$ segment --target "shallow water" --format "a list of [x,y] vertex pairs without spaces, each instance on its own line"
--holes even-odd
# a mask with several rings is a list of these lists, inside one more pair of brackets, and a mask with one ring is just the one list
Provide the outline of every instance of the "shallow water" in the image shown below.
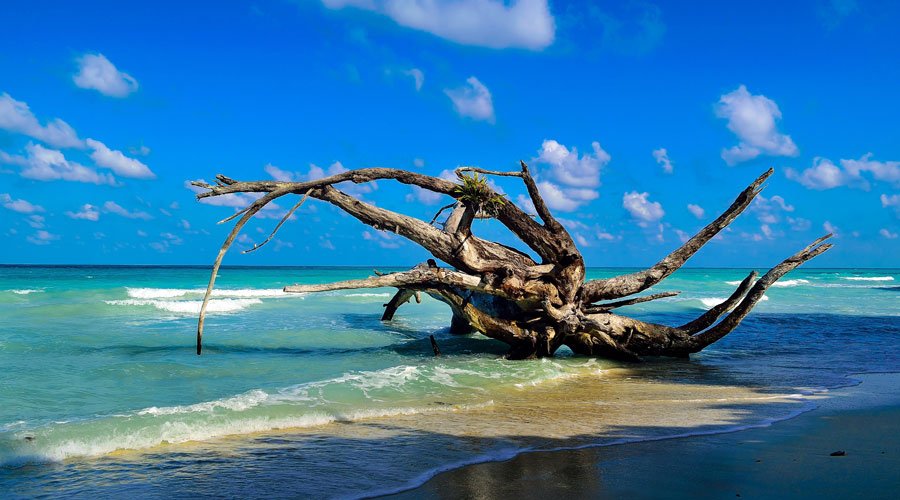
[[[479,335],[449,336],[447,307],[431,299],[402,307],[393,322],[381,323],[382,305],[393,291],[385,289],[288,296],[280,291],[284,284],[323,282],[367,276],[370,269],[280,268],[227,268],[221,272],[206,328],[204,356],[193,355],[196,318],[208,271],[201,268],[1,267],[0,278],[0,489],[15,496],[224,495],[274,495],[361,496],[394,491],[420,483],[438,471],[467,463],[508,457],[523,450],[581,446],[721,431],[771,423],[814,407],[814,394],[849,383],[846,373],[900,370],[900,270],[797,270],[772,289],[738,330],[691,360],[655,360],[635,367],[563,355],[553,360],[511,362],[500,359],[505,347]],[[694,269],[680,271],[652,291],[680,290],[681,295],[631,307],[621,312],[665,324],[682,324],[726,297],[749,270]],[[445,356],[434,359],[427,336],[435,334]],[[626,270],[593,269],[588,277],[614,275]]]

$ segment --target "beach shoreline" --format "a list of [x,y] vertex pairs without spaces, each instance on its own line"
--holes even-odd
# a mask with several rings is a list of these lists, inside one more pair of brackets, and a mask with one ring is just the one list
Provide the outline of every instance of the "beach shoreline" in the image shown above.
[[[845,496],[872,498],[890,498],[900,484],[900,409],[900,373],[853,374],[847,378],[860,383],[833,390],[820,400],[816,409],[765,426],[719,433],[555,451],[526,451],[508,460],[467,465],[435,475],[419,487],[388,496],[392,498],[544,498],[554,495],[569,498],[681,498],[772,497],[813,498]],[[837,451],[845,455],[832,456]]]

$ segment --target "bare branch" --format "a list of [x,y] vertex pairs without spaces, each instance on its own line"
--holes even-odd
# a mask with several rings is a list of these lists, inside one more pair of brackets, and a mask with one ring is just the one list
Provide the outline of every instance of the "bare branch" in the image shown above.
[[768,287],[790,271],[807,261],[817,256],[831,248],[832,244],[820,244],[833,235],[831,233],[816,240],[811,244],[774,267],[756,282],[738,306],[724,319],[718,325],[692,337],[695,352],[717,341],[732,331],[750,311],[763,296]]
[[480,277],[436,267],[418,266],[409,271],[386,274],[382,276],[375,276],[363,279],[351,280],[322,284],[315,284],[293,285],[284,287],[284,291],[288,293],[307,293],[349,289],[395,287],[412,290],[418,290],[447,286],[486,293],[507,298],[513,298],[502,290],[482,281]]
[[211,294],[213,290],[218,271],[222,261],[228,249],[233,242],[243,226],[260,210],[267,204],[278,197],[285,195],[288,191],[276,190],[260,198],[254,202],[244,214],[242,218],[237,222],[221,247],[213,266],[209,282],[204,296],[199,315],[197,333],[197,354],[200,355],[202,350],[202,336],[206,312]]
[[590,314],[602,312],[607,312],[613,309],[626,306],[650,301],[679,295],[681,293],[677,291],[673,291],[669,292],[663,292],[646,296],[601,304],[592,305],[584,310]]
[[769,169],[741,192],[733,203],[725,212],[676,250],[650,268],[642,271],[607,279],[594,280],[585,284],[582,296],[582,302],[589,303],[600,300],[624,297],[644,290],[658,283],[678,269],[692,256],[747,208],[760,191],[760,185],[773,173],[773,169]]
[[696,319],[677,328],[686,332],[692,334],[702,331],[712,325],[725,313],[733,309],[744,297],[758,275],[757,271],[753,271],[743,280],[729,298],[713,307]]
[[455,202],[440,208],[439,210],[434,216],[429,223],[429,225],[434,225],[435,222],[440,215],[446,210],[455,206],[456,206],[457,202],[453,201]]
[[522,173],[513,171],[514,172],[509,172],[495,171],[483,169],[475,167],[460,167],[455,170],[456,176],[461,177],[463,172],[470,172],[479,173],[487,175],[499,176],[514,177],[522,177]]
[[267,238],[263,242],[256,244],[250,249],[242,251],[241,254],[246,254],[255,251],[272,240],[274,236],[283,224],[292,216],[294,212],[302,206],[310,194],[307,191],[303,196],[285,215],[275,227]]

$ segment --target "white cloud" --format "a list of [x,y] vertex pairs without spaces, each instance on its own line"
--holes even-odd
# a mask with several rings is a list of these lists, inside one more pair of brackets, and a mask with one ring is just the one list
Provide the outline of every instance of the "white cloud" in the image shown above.
[[874,180],[890,183],[896,187],[900,187],[900,161],[893,161],[881,162],[872,160],[873,153],[870,152],[862,156],[859,160],[845,159],[840,160],[841,165],[852,178],[860,178],[862,172],[868,172]]
[[786,219],[792,230],[797,231],[803,231],[808,230],[811,226],[811,221],[803,218],[799,218],[787,217]]
[[683,243],[687,242],[690,238],[690,234],[680,229],[676,228],[675,227],[674,231],[678,237],[681,242],[682,243]]
[[142,156],[146,156],[150,154],[151,150],[150,148],[144,145],[137,147],[130,147],[128,151],[132,154]]
[[848,175],[832,162],[826,158],[816,157],[813,161],[813,166],[800,172],[798,172],[792,168],[788,168],[785,173],[787,178],[798,182],[809,189],[822,190],[830,189],[843,185],[849,184],[851,180]]
[[896,187],[900,187],[900,161],[889,161],[883,162],[872,160],[873,153],[867,153],[857,160],[851,159],[840,159],[840,166],[835,165],[831,160],[819,157],[814,158],[813,166],[800,172],[790,168],[786,170],[786,175],[789,179],[794,180],[808,188],[818,190],[825,190],[843,186],[867,190],[871,187],[869,179],[862,174],[867,173],[875,180],[889,183]]
[[421,158],[415,158],[413,161],[413,165],[417,168],[423,168],[425,165],[425,160]]
[[183,243],[183,240],[179,236],[174,234],[170,232],[164,232],[159,235],[162,237],[169,243],[173,245],[179,245]]
[[0,128],[12,132],[22,134],[46,143],[52,146],[61,148],[74,147],[83,147],[83,143],[78,137],[74,129],[65,122],[57,118],[44,125],[40,124],[25,102],[15,100],[8,93],[3,93],[0,97]]
[[112,201],[108,201],[104,203],[103,208],[106,212],[112,213],[126,218],[135,219],[149,220],[153,218],[150,214],[140,211],[131,212]]
[[442,201],[445,198],[443,194],[424,189],[418,186],[411,186],[411,192],[405,196],[405,201],[410,202],[417,202],[426,205],[435,205]]
[[694,204],[688,204],[687,207],[690,212],[698,219],[703,219],[705,215],[705,210],[701,206]]
[[147,237],[148,235],[145,231],[141,230],[139,230],[135,233],[140,237]]
[[592,143],[593,154],[585,154],[580,156],[576,148],[570,149],[554,140],[544,140],[539,155],[534,161],[550,168],[541,169],[539,177],[551,177],[555,182],[544,180],[537,183],[540,193],[551,209],[563,211],[572,211],[597,198],[599,194],[596,189],[600,184],[601,169],[610,161],[611,157],[596,141]]
[[649,193],[646,192],[640,193],[634,191],[623,194],[623,206],[638,222],[642,227],[646,227],[650,224],[658,221],[663,217],[665,213],[660,203],[649,201]]
[[139,160],[127,157],[120,151],[109,149],[106,145],[99,141],[88,138],[85,142],[93,151],[90,156],[97,166],[110,169],[117,174],[124,177],[143,179],[152,179],[156,177],[154,173],[143,163]]
[[40,229],[44,227],[45,219],[43,216],[34,214],[26,218],[26,222],[33,228]]
[[424,83],[424,73],[420,69],[416,68],[412,68],[403,72],[404,74],[413,78],[416,90],[420,91]]
[[386,231],[363,231],[362,234],[363,239],[367,241],[373,241],[381,247],[383,248],[392,249],[399,248],[401,244],[401,240],[394,234]]
[[596,237],[601,240],[614,241],[621,239],[621,236],[616,236],[611,233],[600,228],[597,228],[595,234]]
[[274,180],[281,182],[294,182],[294,173],[289,171],[283,170],[276,166],[271,164],[267,164],[264,168],[265,172],[269,174]]
[[46,245],[55,240],[57,240],[61,237],[59,235],[53,234],[45,230],[37,230],[34,234],[27,237],[27,241],[33,244],[38,245]]
[[880,200],[884,208],[891,207],[891,206],[900,208],[900,194],[894,194],[890,196],[884,194],[880,195]]
[[656,150],[652,151],[652,155],[657,162],[662,168],[665,173],[671,174],[674,170],[673,165],[671,161],[668,156],[667,149],[665,148],[661,148]]
[[739,144],[729,149],[724,149],[721,155],[728,165],[732,165],[755,158],[761,154],[773,156],[796,156],[800,152],[790,137],[777,131],[776,121],[782,116],[776,103],[764,96],[750,94],[745,86],[741,85],[738,89],[721,96],[715,110],[718,117],[728,119],[728,127],[739,139]]
[[544,140],[537,161],[551,165],[549,173],[555,180],[565,185],[586,188],[594,188],[600,186],[600,171],[611,159],[610,155],[600,147],[599,142],[592,142],[593,155],[585,154],[580,157],[576,148],[569,149],[555,140]]
[[887,228],[883,228],[879,230],[879,234],[885,238],[890,239],[897,239],[899,234],[890,232]]
[[445,90],[446,95],[450,98],[456,111],[460,116],[467,117],[480,121],[486,121],[490,123],[494,123],[495,119],[492,96],[488,88],[484,85],[475,77],[472,76],[467,79],[467,85],[457,88]]
[[190,222],[185,219],[181,219],[179,223],[179,226],[185,230],[190,230],[191,226]]
[[60,180],[98,184],[116,185],[115,178],[108,174],[101,174],[90,168],[66,159],[61,151],[49,149],[37,144],[29,143],[26,147],[26,156],[9,156],[0,158],[3,162],[16,164],[23,167],[19,176],[31,179],[43,181]]
[[839,228],[831,223],[830,221],[825,221],[823,225],[823,229],[828,233],[830,233],[836,236],[836,238],[839,234]]
[[80,69],[73,77],[74,82],[79,88],[93,89],[107,96],[122,98],[138,90],[138,82],[130,75],[120,71],[102,54],[86,54],[77,60]]
[[561,189],[555,184],[548,182],[538,182],[537,186],[542,197],[548,206],[553,210],[568,212],[576,210],[582,203],[577,200],[571,198]]
[[759,194],[753,201],[750,208],[750,212],[756,213],[759,221],[764,224],[775,224],[781,221],[781,212],[794,212],[794,206],[787,204],[783,197],[775,195],[768,199]]
[[399,25],[427,32],[458,43],[499,49],[508,48],[543,49],[553,43],[555,32],[555,22],[546,0],[321,0],[326,7],[336,9],[351,6],[385,15],[395,21]]
[[8,193],[0,193],[0,203],[3,207],[16,212],[25,214],[29,214],[37,212],[43,212],[44,208],[38,205],[33,204],[26,200],[22,199],[13,199]]
[[93,221],[98,221],[100,214],[96,207],[90,204],[84,204],[78,212],[66,211],[65,215],[73,219],[79,219]]

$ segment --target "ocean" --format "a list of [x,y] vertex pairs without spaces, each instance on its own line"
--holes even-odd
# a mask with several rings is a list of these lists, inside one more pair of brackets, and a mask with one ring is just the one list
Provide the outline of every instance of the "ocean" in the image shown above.
[[[652,359],[638,365],[577,357],[563,349],[555,359],[504,361],[505,346],[480,335],[450,336],[448,307],[427,297],[401,307],[392,323],[379,321],[393,288],[289,295],[280,290],[286,284],[327,282],[369,276],[370,268],[226,267],[221,270],[205,327],[203,356],[195,356],[194,345],[197,316],[209,271],[201,267],[2,266],[0,278],[0,497],[242,496],[365,497],[407,490],[443,471],[472,463],[506,459],[526,451],[574,448],[722,432],[767,425],[810,411],[828,390],[853,384],[852,373],[900,371],[900,269],[797,269],[777,283],[736,331],[690,360]],[[681,295],[621,309],[622,314],[671,325],[683,324],[727,297],[749,269],[682,269],[650,292],[677,290]],[[629,269],[589,269],[588,278],[618,275]],[[435,335],[444,356],[434,358],[428,336]]]

